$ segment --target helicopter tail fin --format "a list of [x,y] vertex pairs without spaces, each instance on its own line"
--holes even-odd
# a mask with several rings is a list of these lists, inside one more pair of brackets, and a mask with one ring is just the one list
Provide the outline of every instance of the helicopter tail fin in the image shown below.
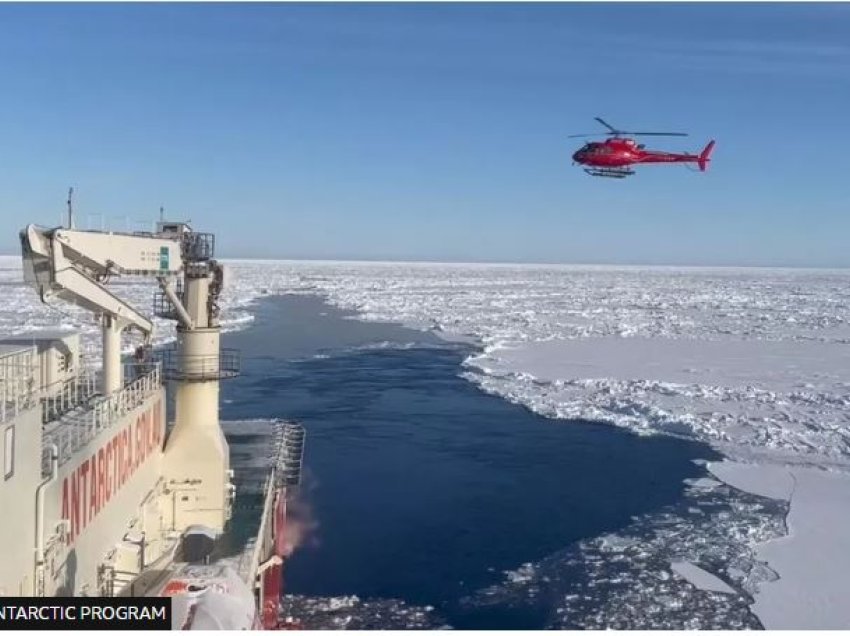
[[715,145],[715,141],[711,140],[706,146],[700,154],[698,158],[698,164],[700,171],[706,171],[708,162],[710,161],[710,155]]

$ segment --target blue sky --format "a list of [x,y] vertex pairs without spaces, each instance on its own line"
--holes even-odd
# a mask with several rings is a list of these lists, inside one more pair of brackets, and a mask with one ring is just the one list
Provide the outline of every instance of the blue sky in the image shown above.
[[[79,222],[122,229],[155,219],[160,205],[202,229],[217,232],[220,256],[429,260],[850,266],[850,109],[850,5],[842,4],[266,4],[0,5],[0,190],[1,252],[16,253],[16,231],[27,223],[58,224],[68,185],[75,186]],[[645,167],[628,180],[593,179],[569,164],[577,143],[567,134],[596,131],[595,114],[627,129],[687,130],[690,138],[645,140],[677,150],[698,150],[713,136],[718,145],[708,174],[689,173],[683,166]]]

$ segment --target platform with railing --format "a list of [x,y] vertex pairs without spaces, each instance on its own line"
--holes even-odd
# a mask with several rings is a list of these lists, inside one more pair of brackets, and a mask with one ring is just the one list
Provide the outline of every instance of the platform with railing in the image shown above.
[[44,474],[49,473],[49,448],[55,444],[58,449],[60,465],[67,461],[94,438],[120,421],[123,416],[140,406],[151,396],[160,390],[162,383],[162,368],[157,362],[145,365],[126,365],[125,372],[127,380],[123,388],[109,396],[96,395],[63,414],[46,425],[43,440],[42,470]]
[[162,364],[164,378],[168,380],[193,381],[223,380],[233,378],[239,375],[241,363],[240,352],[235,349],[222,348],[218,355],[183,355],[176,347],[155,352],[156,359]]
[[213,258],[215,251],[215,235],[211,233],[193,232],[188,232],[184,234],[182,239],[184,256],[188,261],[205,261]]

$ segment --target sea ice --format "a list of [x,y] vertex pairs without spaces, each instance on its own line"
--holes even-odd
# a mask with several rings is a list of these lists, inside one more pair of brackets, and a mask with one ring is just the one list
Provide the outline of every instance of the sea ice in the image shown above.
[[778,579],[762,585],[752,608],[767,629],[847,629],[850,625],[850,610],[847,593],[850,576],[850,483],[850,475],[812,467],[796,466],[783,467],[723,462],[711,465],[711,469],[718,477],[742,490],[790,500],[790,511],[787,518],[788,534],[758,546],[757,553],[778,575]]
[[[821,626],[810,608],[828,607],[831,624],[850,625],[850,609],[839,615],[833,591],[850,589],[850,568],[837,557],[823,564],[827,576],[815,577],[804,566],[820,563],[811,553],[816,544],[822,555],[848,554],[844,519],[833,519],[838,501],[847,509],[839,489],[850,467],[850,271],[777,269],[252,261],[226,261],[229,279],[221,303],[225,329],[239,329],[251,321],[251,303],[265,294],[286,293],[319,294],[338,307],[356,311],[361,319],[401,323],[435,332],[446,338],[480,343],[482,350],[466,360],[464,376],[490,392],[554,418],[578,418],[608,422],[641,434],[669,434],[707,441],[728,457],[764,466],[758,493],[788,498],[787,481],[766,479],[788,467],[799,480],[791,505],[792,537],[764,548],[771,567],[747,566],[758,613],[767,626]],[[63,303],[45,311],[33,292],[21,283],[20,257],[0,257],[0,281],[6,302],[0,312],[0,333],[60,325],[82,329],[87,352],[100,348],[97,326],[88,314]],[[118,280],[121,295],[140,308],[148,307],[154,287],[150,281]],[[729,540],[755,542],[764,535],[755,530],[737,532]],[[828,466],[837,473],[809,473],[807,466]],[[781,573],[781,580],[770,584],[770,567]],[[164,342],[171,330],[160,329],[157,342]],[[736,483],[732,475],[716,473],[719,478]]]
[[734,487],[747,492],[776,499],[789,500],[794,489],[794,479],[788,466],[782,465],[760,464],[743,464],[738,462],[725,461],[721,462],[711,462],[708,467],[711,473],[724,482]]

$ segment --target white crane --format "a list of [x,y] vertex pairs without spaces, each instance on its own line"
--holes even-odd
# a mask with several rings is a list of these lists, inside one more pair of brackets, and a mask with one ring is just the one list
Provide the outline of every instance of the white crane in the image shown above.
[[[165,475],[174,493],[182,492],[178,504],[175,498],[173,522],[177,527],[199,522],[220,530],[229,516],[232,493],[229,477],[229,452],[219,424],[218,404],[219,380],[238,374],[238,359],[234,354],[221,363],[217,300],[223,285],[223,267],[213,259],[214,237],[210,234],[193,232],[187,224],[159,221],[156,233],[113,233],[60,228],[48,229],[29,224],[21,233],[25,281],[33,285],[45,303],[52,296],[86,308],[99,317],[103,336],[103,362],[102,393],[107,396],[122,388],[121,331],[130,328],[140,331],[149,345],[154,323],[105,287],[112,276],[130,275],[156,277],[166,300],[156,310],[159,315],[177,320],[177,347],[165,361],[164,373],[176,382],[174,425],[165,446]],[[183,283],[175,290],[174,281],[179,279]]]
[[103,364],[102,393],[107,395],[122,387],[120,356],[121,350],[121,332],[127,328],[134,328],[143,334],[146,344],[150,342],[154,323],[127,303],[112,293],[105,285],[113,275],[155,276],[170,289],[169,279],[182,272],[183,264],[180,239],[153,235],[145,236],[86,231],[62,228],[48,229],[29,224],[21,234],[25,281],[33,285],[44,303],[51,298],[57,298],[81,306],[99,316],[103,335]]

